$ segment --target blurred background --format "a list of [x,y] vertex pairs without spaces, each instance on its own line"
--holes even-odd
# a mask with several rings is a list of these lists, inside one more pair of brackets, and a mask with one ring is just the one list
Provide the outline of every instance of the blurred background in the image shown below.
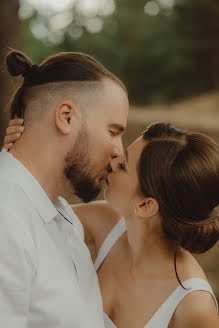
[[[45,57],[53,53],[63,51],[79,51],[88,53],[99,60],[125,83],[128,89],[131,104],[127,132],[123,139],[125,147],[138,136],[146,128],[147,124],[156,121],[167,121],[181,128],[205,132],[219,143],[219,0],[213,0],[36,0],[0,0],[0,146],[1,146],[9,118],[6,104],[19,83],[19,79],[11,79],[5,70],[4,59],[10,47],[24,51],[31,57],[36,64],[41,62]],[[216,246],[206,254],[197,257],[205,271],[219,301],[219,245]],[[68,197],[69,202],[79,201],[72,197]],[[102,193],[99,198],[104,198]]]

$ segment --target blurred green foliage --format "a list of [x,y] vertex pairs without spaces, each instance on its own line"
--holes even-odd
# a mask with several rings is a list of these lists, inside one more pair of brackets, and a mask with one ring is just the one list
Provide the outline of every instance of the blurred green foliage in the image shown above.
[[163,7],[158,0],[153,2],[159,6],[159,12],[155,15],[149,15],[144,10],[145,4],[150,1],[142,0],[116,0],[116,9],[112,15],[103,18],[104,22],[102,30],[98,33],[89,33],[84,26],[80,26],[83,30],[82,36],[78,38],[72,38],[68,30],[79,27],[79,22],[75,19],[77,12],[74,13],[74,20],[65,30],[63,41],[57,44],[52,44],[47,39],[43,41],[35,38],[30,29],[30,23],[40,15],[36,11],[32,17],[22,21],[22,35],[24,48],[37,64],[48,55],[55,52],[64,51],[82,51],[90,54],[99,60],[124,81],[128,88],[131,103],[138,104],[148,104],[174,101],[181,98],[193,96],[219,87],[219,47],[218,43],[219,27],[219,0],[175,0],[174,7]]

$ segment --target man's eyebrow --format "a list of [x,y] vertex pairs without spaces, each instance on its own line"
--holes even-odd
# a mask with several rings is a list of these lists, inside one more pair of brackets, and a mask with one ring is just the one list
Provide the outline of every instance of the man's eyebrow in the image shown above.
[[128,157],[129,157],[127,149],[125,151],[126,162],[128,163]]
[[126,129],[127,128],[123,126],[123,125],[115,123],[111,124],[110,123],[110,127],[114,128],[121,132],[121,133],[125,131]]

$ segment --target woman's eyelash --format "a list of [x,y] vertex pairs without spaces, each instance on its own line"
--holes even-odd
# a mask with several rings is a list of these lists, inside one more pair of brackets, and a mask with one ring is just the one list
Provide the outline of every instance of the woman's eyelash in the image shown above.
[[116,131],[112,131],[111,129],[110,133],[114,136],[118,135],[117,134],[117,132]]
[[125,167],[123,163],[118,163],[118,168],[121,169],[125,169]]

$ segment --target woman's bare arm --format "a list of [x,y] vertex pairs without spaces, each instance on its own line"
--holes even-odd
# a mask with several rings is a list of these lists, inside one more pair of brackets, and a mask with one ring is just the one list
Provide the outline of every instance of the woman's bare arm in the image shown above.
[[118,221],[122,217],[105,201],[97,201],[86,204],[71,205],[73,210],[83,224],[85,233],[85,241],[87,245],[93,252],[97,253],[104,240],[110,231]]

